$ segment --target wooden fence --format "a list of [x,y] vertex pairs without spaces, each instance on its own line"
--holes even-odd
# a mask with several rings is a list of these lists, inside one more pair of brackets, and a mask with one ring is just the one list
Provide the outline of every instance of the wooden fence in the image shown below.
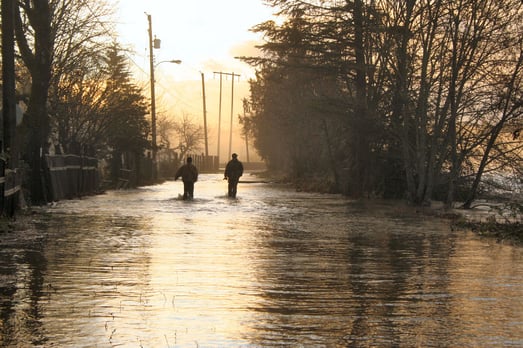
[[[44,173],[48,187],[47,189],[49,201],[58,201],[64,199],[71,199],[87,195],[97,194],[100,190],[101,180],[98,168],[98,160],[95,158],[76,155],[45,155],[45,162],[46,167]],[[0,214],[10,216],[14,216],[15,211],[19,205],[22,177],[20,169],[14,170],[6,169],[6,162],[0,159],[0,194],[3,199],[0,199]],[[193,162],[201,173],[219,172],[218,156],[191,155]],[[125,188],[129,187],[133,170],[123,169],[120,172],[117,188]]]
[[188,157],[192,157],[193,161],[193,163],[197,168],[200,173],[214,173],[219,171],[219,160],[218,156],[193,155],[187,156]]
[[17,208],[19,204],[19,195],[21,188],[21,177],[20,172],[17,168],[17,170],[6,169],[6,163],[4,160],[0,160],[0,192],[1,196],[0,203],[0,211],[3,216],[13,217]]
[[49,179],[49,192],[51,201],[57,201],[63,199],[70,199],[87,195],[92,195],[99,191],[100,185],[100,178],[98,170],[98,162],[96,158],[74,155],[46,155],[47,172],[46,173]]

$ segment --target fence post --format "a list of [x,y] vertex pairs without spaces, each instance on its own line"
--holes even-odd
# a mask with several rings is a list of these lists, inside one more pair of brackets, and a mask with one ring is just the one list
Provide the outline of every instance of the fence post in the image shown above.
[[0,198],[1,196],[0,203],[0,212],[3,216],[4,214],[5,206],[6,201],[4,197],[5,189],[6,178],[5,177],[5,164],[6,164],[4,159],[0,159]]

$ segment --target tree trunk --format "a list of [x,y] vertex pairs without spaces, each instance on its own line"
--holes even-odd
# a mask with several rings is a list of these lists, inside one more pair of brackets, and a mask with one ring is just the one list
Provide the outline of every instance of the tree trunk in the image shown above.
[[43,155],[47,153],[48,148],[49,120],[47,109],[48,92],[50,83],[53,46],[53,42],[51,26],[51,9],[47,0],[38,0],[25,5],[24,11],[34,32],[34,52],[32,51],[22,25],[23,21],[20,8],[16,8],[15,28],[16,36],[20,53],[31,75],[32,80],[31,91],[27,113],[28,143],[27,156],[30,168],[30,183],[31,203],[38,205],[46,203],[47,199],[45,180],[43,173]]
[[360,0],[355,0],[353,13],[355,30],[355,53],[356,65],[355,94],[354,121],[352,129],[353,145],[352,153],[353,161],[350,190],[352,195],[359,197],[368,189],[367,181],[369,180],[367,173],[369,168],[369,135],[367,107],[366,102],[367,98],[366,87],[366,64],[364,50],[363,15],[364,17],[363,2]]
[[508,93],[505,98],[502,116],[500,120],[494,127],[491,132],[490,137],[484,152],[473,183],[467,198],[462,207],[469,210],[472,204],[475,199],[480,182],[488,161],[490,153],[500,133],[508,119],[510,114],[509,109],[509,104],[513,97],[515,90],[515,83],[520,71],[519,71],[523,63],[523,51],[520,51],[519,57],[511,77],[508,88]]

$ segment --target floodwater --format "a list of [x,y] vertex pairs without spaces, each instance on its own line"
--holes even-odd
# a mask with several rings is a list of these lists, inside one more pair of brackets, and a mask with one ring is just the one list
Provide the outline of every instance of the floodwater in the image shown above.
[[9,347],[518,347],[523,346],[523,253],[521,247],[499,244],[469,232],[450,230],[448,222],[419,215],[396,204],[351,201],[339,196],[297,192],[286,186],[263,183],[240,183],[236,201],[225,198],[226,182],[217,175],[202,175],[195,187],[195,199],[191,201],[178,200],[183,184],[179,181],[133,190],[107,192],[103,195],[58,203],[38,211],[28,223],[15,232],[0,232],[0,346]]

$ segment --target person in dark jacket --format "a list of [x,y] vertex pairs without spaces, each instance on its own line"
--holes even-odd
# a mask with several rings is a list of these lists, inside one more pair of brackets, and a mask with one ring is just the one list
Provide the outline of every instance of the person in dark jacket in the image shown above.
[[243,174],[243,167],[242,163],[237,159],[238,155],[235,153],[232,154],[232,159],[227,163],[224,174],[224,180],[228,179],[228,197],[235,198],[237,193],[237,186],[240,178]]
[[198,176],[198,171],[196,167],[192,163],[192,158],[187,156],[186,164],[182,165],[177,171],[175,175],[175,182],[181,176],[184,186],[184,191],[183,198],[184,200],[188,199],[192,199],[194,196],[194,184],[197,180]]

